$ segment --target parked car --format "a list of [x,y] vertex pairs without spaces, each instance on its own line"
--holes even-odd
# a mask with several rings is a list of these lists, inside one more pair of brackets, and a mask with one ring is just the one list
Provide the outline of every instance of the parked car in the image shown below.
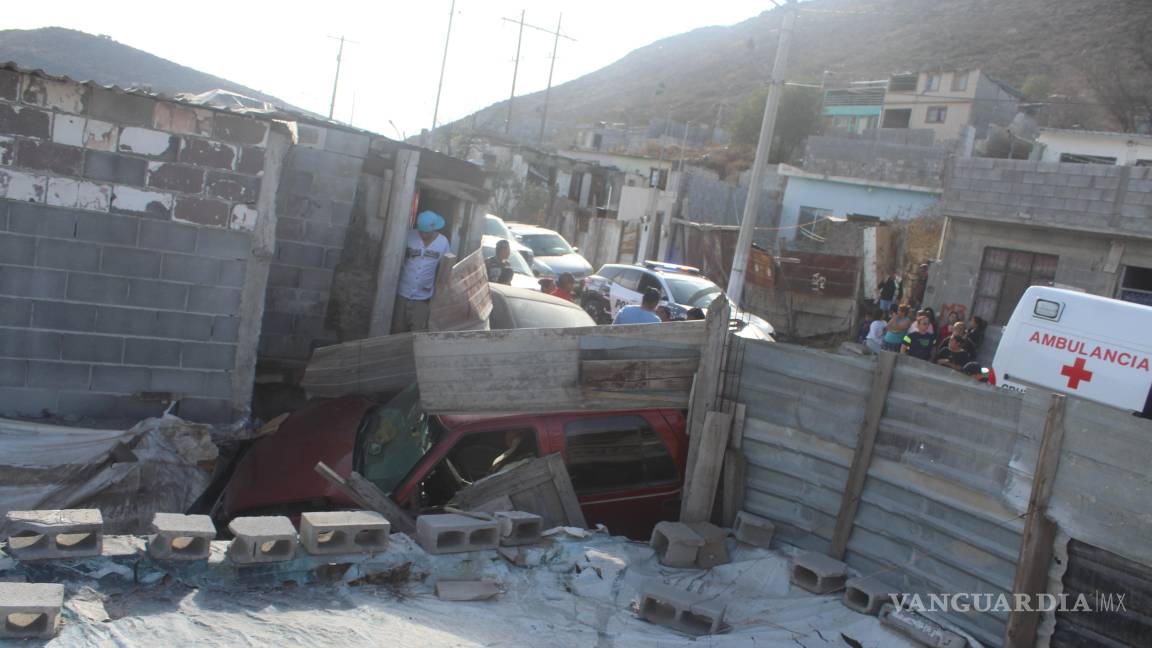
[[489,284],[493,306],[489,319],[489,328],[493,330],[520,328],[557,328],[595,326],[595,322],[580,306],[569,301],[533,290],[493,283]]
[[516,223],[508,226],[517,240],[532,250],[533,258],[533,269],[541,276],[557,277],[564,272],[570,273],[579,281],[591,273],[593,267],[566,240],[555,231],[535,226]]
[[219,524],[241,515],[297,515],[309,511],[357,507],[313,469],[320,460],[344,476],[355,469],[412,514],[439,511],[458,490],[520,459],[562,453],[588,524],[604,523],[612,533],[647,540],[655,523],[678,518],[688,444],[682,411],[654,409],[629,411],[455,416],[428,416],[421,411],[415,385],[383,405],[358,395],[311,404],[289,416],[274,433],[258,440],[239,461],[212,513]]
[[[672,320],[685,319],[690,308],[706,309],[723,290],[694,267],[650,261],[642,265],[606,264],[596,273],[585,279],[580,304],[594,320],[602,324],[611,323],[617,312],[626,305],[641,304],[643,292],[650,287],[660,290],[661,305],[668,308]],[[766,320],[742,310],[732,303],[732,319],[742,323],[738,335],[756,339],[773,339],[774,329]]]
[[[534,290],[540,290],[540,284],[529,264],[515,248],[510,249],[509,264],[514,273],[510,286]],[[488,235],[483,235],[481,245],[485,259],[495,256],[495,246],[502,238]]]
[[518,252],[527,262],[531,269],[533,262],[533,254],[532,250],[519,241],[512,232],[505,221],[496,215],[490,214],[486,214],[484,235],[509,240],[513,250]]

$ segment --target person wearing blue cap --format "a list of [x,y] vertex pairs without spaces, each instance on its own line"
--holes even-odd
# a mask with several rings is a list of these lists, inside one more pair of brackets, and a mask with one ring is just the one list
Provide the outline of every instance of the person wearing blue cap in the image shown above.
[[423,211],[416,218],[416,229],[410,231],[407,238],[405,257],[399,280],[392,324],[392,333],[427,330],[430,311],[429,303],[434,293],[436,274],[441,258],[450,250],[448,240],[438,231],[446,225],[443,217],[432,211]]

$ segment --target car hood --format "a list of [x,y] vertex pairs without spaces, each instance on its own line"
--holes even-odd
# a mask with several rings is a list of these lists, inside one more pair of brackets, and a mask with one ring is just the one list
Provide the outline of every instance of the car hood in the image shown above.
[[258,440],[239,462],[225,491],[222,514],[230,517],[248,510],[326,498],[334,501],[348,502],[344,496],[314,470],[316,463],[322,461],[339,474],[347,476],[353,469],[353,453],[360,422],[377,403],[362,397],[350,396],[334,400],[314,403],[294,413],[285,420],[276,432]]
[[566,272],[582,277],[591,273],[592,267],[584,257],[576,253],[565,254],[567,255],[555,256],[539,256],[535,257],[535,261],[542,264],[552,271],[556,275]]
[[510,285],[514,287],[540,291],[540,287],[539,280],[520,273],[514,273]]

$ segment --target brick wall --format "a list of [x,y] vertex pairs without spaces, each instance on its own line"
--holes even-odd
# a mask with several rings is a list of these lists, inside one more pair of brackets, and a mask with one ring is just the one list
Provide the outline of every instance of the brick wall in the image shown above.
[[268,124],[252,118],[164,102],[149,97],[0,69],[0,415],[37,416],[44,412],[75,417],[131,419],[162,412],[166,398],[181,398],[180,414],[193,420],[220,421],[231,418],[233,369],[240,323],[238,316],[263,170]]
[[861,178],[885,182],[933,187],[942,187],[944,167],[950,150],[940,147],[918,146],[864,139],[837,137],[811,136],[807,139],[803,168],[807,171],[836,176]]

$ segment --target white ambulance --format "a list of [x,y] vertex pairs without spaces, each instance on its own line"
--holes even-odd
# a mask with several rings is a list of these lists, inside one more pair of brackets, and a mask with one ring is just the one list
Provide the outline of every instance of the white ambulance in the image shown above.
[[1152,413],[1152,307],[1063,289],[1033,286],[1024,293],[1003,332],[990,373],[990,382],[1010,388],[1031,385],[1069,394],[1138,413],[1148,418]]

